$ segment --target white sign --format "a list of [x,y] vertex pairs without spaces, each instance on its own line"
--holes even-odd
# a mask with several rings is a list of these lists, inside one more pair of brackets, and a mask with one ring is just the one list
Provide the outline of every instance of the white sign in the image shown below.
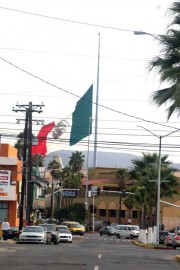
[[11,171],[9,170],[0,170],[0,200],[3,200],[16,201],[16,181],[12,181],[11,183]]
[[91,196],[97,196],[97,186],[91,186]]

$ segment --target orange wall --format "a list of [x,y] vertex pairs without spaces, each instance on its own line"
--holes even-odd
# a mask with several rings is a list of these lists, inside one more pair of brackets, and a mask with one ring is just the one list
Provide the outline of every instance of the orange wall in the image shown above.
[[[10,170],[11,172],[11,179],[15,181],[16,181],[16,201],[2,201],[4,202],[8,202],[9,204],[9,215],[8,219],[10,224],[10,226],[18,226],[19,224],[19,219],[17,216],[17,207],[18,197],[19,187],[22,180],[22,174],[23,162],[19,160],[17,160],[17,164],[15,165],[1,165],[0,163],[1,169]],[[8,144],[1,144],[0,151],[0,156],[3,157],[16,157],[17,159],[17,149],[12,146]]]
[[3,157],[17,157],[17,149],[12,146],[8,144],[1,144],[0,151],[0,156]]

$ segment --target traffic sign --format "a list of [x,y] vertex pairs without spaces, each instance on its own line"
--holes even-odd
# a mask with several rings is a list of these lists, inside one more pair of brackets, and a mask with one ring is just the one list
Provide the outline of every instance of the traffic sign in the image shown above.
[[76,192],[74,191],[63,191],[63,196],[66,197],[75,197],[76,196]]
[[99,187],[95,186],[91,186],[91,196],[97,196],[97,188]]

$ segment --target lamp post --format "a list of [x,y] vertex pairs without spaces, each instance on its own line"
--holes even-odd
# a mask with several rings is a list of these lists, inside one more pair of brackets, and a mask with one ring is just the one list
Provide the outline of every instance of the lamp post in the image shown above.
[[159,229],[160,221],[159,223],[160,217],[160,193],[161,177],[161,154],[162,142],[162,138],[166,137],[180,130],[180,129],[175,130],[166,134],[163,136],[159,136],[154,133],[151,131],[147,129],[142,126],[137,126],[140,127],[152,134],[154,136],[158,138],[159,138],[159,146],[158,163],[158,171],[157,188],[157,205],[156,224],[157,228],[156,235],[156,244],[159,244]]
[[159,35],[146,32],[139,30],[141,31],[134,31],[134,34],[137,35],[147,35],[151,36],[156,39],[160,41]]

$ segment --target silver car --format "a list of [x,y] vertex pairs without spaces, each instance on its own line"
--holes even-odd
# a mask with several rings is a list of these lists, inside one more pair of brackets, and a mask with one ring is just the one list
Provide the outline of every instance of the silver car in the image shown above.
[[175,247],[180,247],[180,230],[177,232],[176,232],[172,239],[172,245],[174,248],[175,249],[177,248]]
[[47,235],[45,231],[42,227],[38,226],[26,226],[23,230],[19,236],[19,243],[39,243],[43,244],[47,242],[46,241]]
[[167,246],[172,246],[172,241],[175,234],[176,233],[172,233],[168,232],[168,234],[164,241],[164,245]]

